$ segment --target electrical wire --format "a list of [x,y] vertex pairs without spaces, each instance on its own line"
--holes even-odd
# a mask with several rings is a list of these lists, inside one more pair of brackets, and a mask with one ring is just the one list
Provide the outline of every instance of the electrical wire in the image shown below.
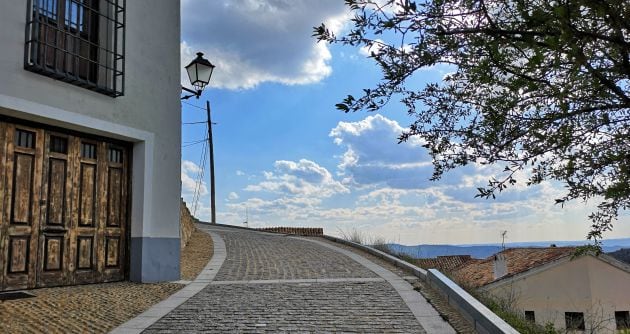
[[185,142],[184,146],[183,144],[182,147],[182,148],[191,146],[206,142],[208,141],[208,140],[207,136],[205,139],[191,142]]
[[186,105],[202,110],[204,110],[205,112],[206,108],[195,105],[185,101],[181,101],[182,104],[186,104]]
[[195,216],[198,208],[201,195],[201,188],[205,170],[206,160],[209,149],[207,140],[203,146],[198,166],[201,166],[198,173],[196,182],[195,191],[193,195],[193,201],[192,206],[193,216]]

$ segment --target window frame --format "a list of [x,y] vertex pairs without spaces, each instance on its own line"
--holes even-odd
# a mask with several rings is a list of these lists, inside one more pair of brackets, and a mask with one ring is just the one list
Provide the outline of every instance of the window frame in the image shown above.
[[527,310],[523,312],[526,320],[532,323],[535,323],[535,311],[531,310]]
[[[579,330],[584,331],[585,329],[585,325],[584,312],[565,312],[565,328],[568,330]],[[578,325],[574,327],[575,323],[576,324]]]
[[24,69],[62,81],[107,95],[116,97],[124,95],[125,40],[126,0],[28,0],[25,36]]
[[614,313],[615,317],[616,329],[619,330],[626,330],[630,329],[630,311],[615,311]]

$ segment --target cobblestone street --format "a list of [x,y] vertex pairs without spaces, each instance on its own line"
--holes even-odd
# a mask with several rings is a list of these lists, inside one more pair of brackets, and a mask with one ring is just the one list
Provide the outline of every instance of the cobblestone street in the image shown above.
[[[454,333],[454,331],[416,291],[398,275],[356,254],[323,242],[318,238],[309,239],[230,228],[204,226],[214,237],[216,246],[225,245],[225,256],[215,276],[206,281],[197,279],[193,284],[199,284],[198,293],[192,289],[188,299],[154,323],[148,318],[140,318],[134,323],[146,329],[144,333],[209,332],[214,333],[237,332],[249,333],[280,332],[341,332],[374,333]],[[215,254],[222,254],[216,247]]]
[[[168,282],[153,284],[146,284],[125,281],[121,282],[35,289],[28,291],[37,297],[4,301],[0,302],[0,333],[106,333],[149,308],[184,287],[183,284]],[[209,260],[212,254],[212,241],[208,235],[202,232],[195,231],[188,245],[183,251],[181,261],[182,279],[194,279]]]

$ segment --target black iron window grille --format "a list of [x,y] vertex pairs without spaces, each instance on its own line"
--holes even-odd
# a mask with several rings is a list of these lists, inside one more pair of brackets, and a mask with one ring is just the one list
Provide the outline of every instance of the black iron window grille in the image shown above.
[[124,60],[125,0],[30,0],[27,13],[25,53],[25,69],[108,95],[116,97],[124,94]]

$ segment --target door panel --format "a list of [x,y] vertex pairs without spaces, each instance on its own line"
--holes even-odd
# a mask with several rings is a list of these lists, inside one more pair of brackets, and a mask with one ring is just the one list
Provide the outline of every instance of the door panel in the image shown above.
[[104,229],[104,241],[102,255],[103,281],[110,281],[119,280],[124,277],[126,261],[121,260],[126,258],[126,246],[127,206],[127,171],[128,158],[127,151],[120,147],[111,145],[107,145],[107,154],[104,159],[107,172],[103,180],[106,184],[107,189],[104,206],[108,211],[104,213],[106,218],[106,225]]
[[99,232],[102,219],[98,216],[99,204],[97,200],[98,194],[105,188],[98,185],[98,177],[103,169],[100,165],[100,158],[98,154],[102,149],[103,144],[74,137],[73,145],[77,148],[76,157],[76,167],[79,171],[75,176],[75,183],[74,199],[78,206],[78,211],[74,221],[76,227],[73,231],[72,242],[73,259],[75,268],[74,283],[91,283],[101,281],[101,271],[97,264],[97,257],[101,248],[99,241]]
[[121,168],[110,167],[108,170],[108,183],[107,204],[108,208],[107,225],[109,227],[119,227],[121,218],[121,202],[122,180],[122,172]]
[[79,194],[79,225],[93,227],[96,220],[96,203],[95,199],[96,191],[96,164],[94,163],[81,162],[80,165]]
[[90,236],[81,236],[77,238],[77,263],[76,267],[77,271],[82,270],[94,270],[94,263],[93,259],[94,253],[94,237]]
[[105,242],[106,248],[105,246],[106,251],[105,266],[107,268],[115,268],[119,266],[119,257],[120,249],[119,245],[120,237],[106,237]]
[[44,141],[43,130],[9,124],[4,124],[4,140],[6,144],[5,159],[3,166],[4,192],[4,211],[2,217],[2,239],[0,253],[4,259],[5,264],[2,269],[2,290],[8,290],[30,288],[34,287],[36,282],[36,267],[37,263],[40,214],[40,193],[42,166],[42,149]]
[[48,175],[50,175],[48,180],[47,213],[47,217],[46,224],[51,225],[65,225],[65,214],[67,206],[65,202],[67,187],[67,164],[66,160],[51,158],[50,157]]
[[44,271],[48,272],[53,271],[58,271],[62,270],[63,262],[62,258],[64,254],[64,239],[63,235],[55,236],[48,235],[44,234],[44,256],[43,267]]
[[128,263],[128,198],[129,152],[127,147],[109,144],[106,140],[86,139],[81,136],[4,122],[0,123],[0,291],[63,285],[115,281],[125,279]]
[[30,236],[9,236],[8,261],[8,274],[27,274],[28,270],[30,250]]
[[69,211],[71,206],[71,198],[67,194],[71,194],[72,182],[71,169],[68,168],[70,158],[69,137],[63,134],[46,132],[45,136],[44,165],[42,179],[43,179],[41,192],[43,197],[41,215],[41,226],[40,230],[37,286],[42,287],[68,284],[68,275],[71,270],[70,265],[69,251],[70,246],[69,241],[71,226]]
[[18,225],[31,225],[33,188],[34,174],[34,168],[35,156],[32,154],[25,154],[16,152],[14,156],[13,190],[12,204],[11,209],[12,215],[11,220],[11,224]]

